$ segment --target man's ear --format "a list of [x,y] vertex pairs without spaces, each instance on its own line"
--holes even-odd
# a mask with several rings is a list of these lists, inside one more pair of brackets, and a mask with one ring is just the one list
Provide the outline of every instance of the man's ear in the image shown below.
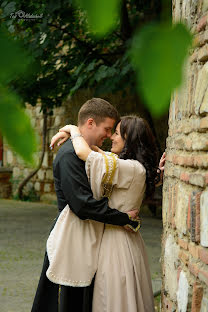
[[96,124],[93,118],[89,118],[86,123],[88,128],[90,129],[94,127]]

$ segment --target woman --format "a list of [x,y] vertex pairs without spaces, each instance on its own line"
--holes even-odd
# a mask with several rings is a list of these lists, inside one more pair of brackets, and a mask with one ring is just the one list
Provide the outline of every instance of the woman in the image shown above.
[[[76,126],[65,126],[58,135],[52,141],[52,146],[59,137],[63,143],[71,135],[74,148],[79,158],[86,161],[86,169],[91,185],[93,193],[96,197],[107,196],[109,199],[109,206],[114,207],[122,212],[126,212],[136,208],[139,210],[145,194],[149,196],[153,194],[155,186],[155,179],[157,175],[157,159],[156,148],[153,136],[149,127],[145,120],[141,118],[132,116],[122,117],[116,128],[115,132],[112,136],[112,146],[111,153],[105,153],[101,150],[95,147],[96,152],[89,147]],[[121,227],[108,225],[105,225],[98,258],[98,267],[95,278],[93,298],[93,312],[129,312],[149,312],[154,311],[154,304],[151,281],[147,257],[143,241],[139,232],[133,234]]]

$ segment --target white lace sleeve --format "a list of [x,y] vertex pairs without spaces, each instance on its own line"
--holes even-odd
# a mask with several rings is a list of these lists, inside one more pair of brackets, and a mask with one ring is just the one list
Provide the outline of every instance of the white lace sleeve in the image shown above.
[[116,177],[117,159],[118,159],[117,155],[116,155],[112,153],[107,153],[103,154],[92,151],[88,156],[85,166],[87,175],[90,182],[91,188],[93,192],[94,198],[99,199],[102,197],[110,197]]

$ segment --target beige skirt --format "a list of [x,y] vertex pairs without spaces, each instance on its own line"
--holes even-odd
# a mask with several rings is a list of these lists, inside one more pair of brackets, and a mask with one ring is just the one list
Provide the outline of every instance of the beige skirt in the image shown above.
[[154,300],[150,273],[147,256],[143,240],[139,232],[135,234],[127,232],[126,230],[121,227],[106,225],[102,239],[98,262],[98,268],[95,279],[93,299],[93,312],[151,312],[155,311],[154,306]]

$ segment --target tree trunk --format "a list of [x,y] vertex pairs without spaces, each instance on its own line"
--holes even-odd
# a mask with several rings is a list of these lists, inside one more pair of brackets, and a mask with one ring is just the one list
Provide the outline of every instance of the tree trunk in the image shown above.
[[23,189],[25,186],[29,181],[39,170],[41,168],[44,156],[46,147],[46,142],[47,124],[47,113],[44,113],[43,116],[43,121],[42,138],[42,151],[38,167],[29,174],[21,183],[18,188],[18,197],[19,199],[23,199]]

